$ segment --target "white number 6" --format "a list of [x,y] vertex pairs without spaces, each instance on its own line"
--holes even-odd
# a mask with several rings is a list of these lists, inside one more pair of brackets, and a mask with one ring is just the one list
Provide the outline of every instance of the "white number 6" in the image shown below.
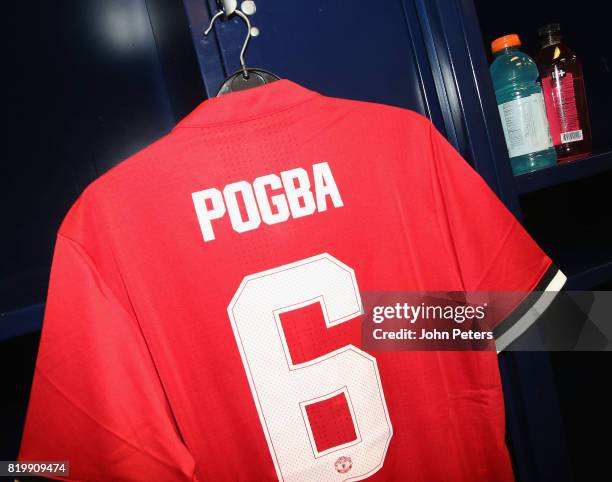
[[[321,302],[327,328],[342,323],[362,314],[361,300],[353,270],[327,253],[245,277],[228,307],[228,313],[276,471],[279,480],[301,482],[362,480],[372,475],[382,467],[392,431],[379,374],[375,358],[351,344],[308,362],[297,364],[292,362],[279,318],[279,314],[315,302]],[[327,398],[343,391],[350,402],[350,410],[357,438],[350,442],[318,452],[304,408],[306,404]]]

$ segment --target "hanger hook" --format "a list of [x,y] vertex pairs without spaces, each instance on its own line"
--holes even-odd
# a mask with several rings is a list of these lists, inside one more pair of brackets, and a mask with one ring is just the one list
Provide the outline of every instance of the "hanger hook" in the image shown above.
[[[245,62],[244,57],[249,41],[251,37],[251,25],[249,20],[247,16],[240,10],[236,9],[234,13],[242,18],[245,22],[248,28],[247,35],[241,49],[239,58],[240,58],[241,69],[244,79],[249,79],[249,74]],[[207,36],[213,28],[214,23],[217,19],[225,14],[223,10],[220,10],[212,17],[208,27],[204,32],[204,35]]]

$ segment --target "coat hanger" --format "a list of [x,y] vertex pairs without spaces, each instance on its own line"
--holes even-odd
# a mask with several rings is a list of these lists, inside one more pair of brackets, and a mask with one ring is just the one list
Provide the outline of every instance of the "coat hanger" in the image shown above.
[[236,8],[236,0],[217,0],[217,3],[221,9],[212,17],[209,26],[204,32],[205,36],[209,34],[213,27],[215,21],[222,16],[229,18],[232,14],[236,14],[244,20],[248,29],[247,35],[240,52],[240,60],[241,68],[225,79],[218,92],[217,97],[229,93],[243,90],[280,80],[278,76],[266,70],[259,68],[247,68],[244,58],[245,52],[251,37],[251,25],[247,16],[240,10]]

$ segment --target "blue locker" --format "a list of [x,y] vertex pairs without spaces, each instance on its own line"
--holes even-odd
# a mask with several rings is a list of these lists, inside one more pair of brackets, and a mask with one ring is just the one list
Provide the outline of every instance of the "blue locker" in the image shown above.
[[[352,2],[330,1],[274,2],[256,1],[257,10],[250,20],[261,33],[252,39],[246,54],[246,66],[263,68],[327,95],[384,103],[412,109],[431,118],[436,126],[474,167],[520,220],[521,215],[515,183],[511,171],[488,71],[488,66],[473,0],[401,0],[381,2],[358,0]],[[506,401],[509,438],[517,479],[523,481],[571,481],[567,451],[548,355],[543,353],[506,353],[500,359]],[[239,53],[246,34],[245,22],[235,16],[215,24],[214,34],[205,37],[203,33],[218,8],[216,1],[184,0],[194,45],[207,97],[214,96],[225,78],[239,68]]]
[[[8,228],[3,245],[11,259],[0,291],[0,341],[39,329],[42,317],[44,293],[55,231],[68,206],[92,179],[165,133],[203,98],[214,96],[226,76],[239,68],[239,52],[247,30],[239,18],[218,22],[209,37],[202,35],[217,7],[215,0],[74,0],[37,8],[34,14],[16,5],[18,24],[30,27],[20,30],[18,54],[24,57],[29,81],[16,90],[24,99],[44,98],[48,129],[27,134],[40,142],[28,144],[20,132],[9,155],[22,165],[22,158],[44,160],[29,177],[29,191],[7,182],[5,192],[40,192],[49,208],[48,214],[20,201],[13,217],[22,224]],[[474,0],[344,0],[255,0],[258,12],[250,18],[261,34],[252,40],[246,53],[247,66],[263,68],[327,95],[385,103],[412,109],[430,117],[438,128],[481,175],[513,213],[522,221],[520,195],[539,189],[612,169],[612,151],[599,152],[588,161],[513,179],[488,72],[488,63]],[[543,353],[506,353],[500,359],[506,401],[509,441],[518,481],[571,481],[565,437],[548,355]],[[590,287],[612,276],[611,251],[607,248],[595,266],[579,266],[579,276],[569,277],[574,287]],[[23,106],[20,98],[7,107],[16,124]],[[0,447],[16,444],[18,433],[3,434]],[[48,42],[40,49],[38,38],[26,32],[41,31]],[[7,433],[18,429],[0,420]],[[22,417],[25,407],[15,405],[15,410]],[[44,145],[44,157],[37,154]],[[35,50],[36,62],[29,60]]]

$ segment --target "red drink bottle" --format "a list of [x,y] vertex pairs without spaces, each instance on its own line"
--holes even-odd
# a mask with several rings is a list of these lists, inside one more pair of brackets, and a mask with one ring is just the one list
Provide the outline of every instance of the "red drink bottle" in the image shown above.
[[550,131],[559,162],[574,160],[588,156],[591,152],[592,146],[591,131],[585,92],[583,72],[580,62],[574,53],[561,41],[560,24],[548,24],[538,30],[541,45],[541,49],[536,61],[539,69],[545,102]]

